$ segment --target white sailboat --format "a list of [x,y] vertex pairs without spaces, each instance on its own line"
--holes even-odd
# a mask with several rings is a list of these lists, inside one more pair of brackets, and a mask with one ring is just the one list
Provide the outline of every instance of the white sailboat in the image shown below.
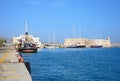
[[49,37],[49,44],[45,45],[45,48],[53,49],[54,48],[59,48],[56,44],[56,37],[54,31],[53,34],[53,41],[54,42],[50,43],[50,34]]

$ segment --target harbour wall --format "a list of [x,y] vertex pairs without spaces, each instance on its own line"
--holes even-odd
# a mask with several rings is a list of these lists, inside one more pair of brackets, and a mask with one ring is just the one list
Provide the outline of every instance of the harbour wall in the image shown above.
[[111,44],[109,36],[107,39],[94,39],[80,38],[69,38],[65,39],[64,45],[65,47],[73,45],[79,45],[83,46],[83,45],[87,47],[94,46],[102,45],[104,47],[111,47]]
[[32,79],[29,72],[28,71],[24,63],[20,63],[17,56],[15,56],[20,54],[17,52],[16,51],[14,48],[4,47],[2,48],[0,48],[0,81],[32,81]]

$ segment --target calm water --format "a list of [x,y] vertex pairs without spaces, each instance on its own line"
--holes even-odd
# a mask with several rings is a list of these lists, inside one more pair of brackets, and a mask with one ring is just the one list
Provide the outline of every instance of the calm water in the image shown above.
[[37,53],[23,54],[25,61],[29,61],[31,65],[31,74],[33,81],[120,81],[120,48],[102,48],[98,49],[90,48],[82,49],[78,48],[80,49],[42,49]]

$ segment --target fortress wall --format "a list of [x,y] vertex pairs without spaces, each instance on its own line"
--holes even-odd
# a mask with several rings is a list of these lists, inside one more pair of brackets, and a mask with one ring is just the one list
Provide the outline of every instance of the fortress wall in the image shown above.
[[111,45],[109,37],[108,39],[93,39],[79,38],[68,38],[70,39],[65,39],[65,41],[64,45],[66,46],[75,45],[75,44],[80,45],[84,45],[88,47],[96,45],[102,45],[104,47],[110,47]]
[[88,46],[88,47],[92,45],[96,44],[94,40],[88,39],[86,41],[86,46]]
[[80,45],[85,45],[85,43],[86,39],[84,38],[70,38],[72,39],[68,38],[70,39],[65,39],[64,45],[66,46],[75,45],[75,44]]

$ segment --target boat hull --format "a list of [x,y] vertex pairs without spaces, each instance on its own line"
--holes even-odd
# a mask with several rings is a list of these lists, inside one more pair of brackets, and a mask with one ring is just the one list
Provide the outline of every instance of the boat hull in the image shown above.
[[37,52],[37,48],[28,48],[22,47],[24,48],[18,48],[18,52],[25,53],[32,53]]
[[69,46],[65,48],[86,48],[86,46],[82,45],[78,45],[80,46]]
[[91,46],[91,48],[102,48],[104,46],[100,45],[96,45],[98,46]]

